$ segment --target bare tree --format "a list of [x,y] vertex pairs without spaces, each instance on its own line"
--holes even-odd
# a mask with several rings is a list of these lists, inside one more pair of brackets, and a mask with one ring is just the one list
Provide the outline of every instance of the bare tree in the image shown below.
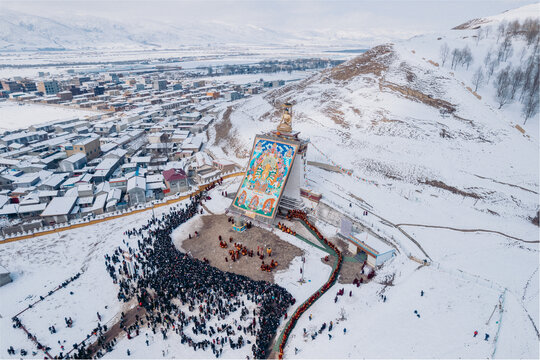
[[486,70],[487,80],[489,82],[492,75],[493,75],[494,71],[498,65],[498,63],[496,59],[493,59],[487,66]]
[[519,20],[515,19],[517,20],[512,21],[508,24],[506,34],[509,35],[513,35],[515,36],[519,34],[521,27]]
[[504,21],[500,23],[497,29],[497,43],[499,42],[502,37],[504,37],[504,36],[506,32],[506,24]]
[[491,28],[490,26],[486,26],[484,29],[484,38],[488,38],[488,36],[490,32]]
[[484,59],[484,64],[486,67],[490,63],[492,55],[492,49],[490,48],[486,54],[486,55]]
[[476,92],[477,91],[479,86],[483,83],[484,77],[484,75],[481,67],[478,67],[478,68],[474,74],[472,80],[473,80],[473,84],[475,87],[474,91]]
[[534,95],[535,94],[528,94],[526,98],[524,104],[523,102],[522,114],[524,118],[524,124],[526,124],[527,120],[532,117],[539,113],[539,98],[538,94]]
[[535,73],[538,68],[536,56],[532,55],[526,60],[525,64],[523,78],[523,83],[521,88],[521,92],[520,99],[523,99],[531,89],[532,85],[534,81]]
[[462,54],[460,49],[455,48],[454,50],[453,48],[451,55],[452,55],[451,64],[451,68],[454,69],[461,61]]
[[483,30],[482,28],[478,28],[476,33],[475,42],[477,47],[479,43],[479,42],[481,39],[483,34]]
[[502,61],[506,61],[508,58],[508,57],[512,55],[513,51],[512,42],[512,40],[511,36],[507,36],[504,40],[501,46],[501,47],[503,51],[503,57]]
[[525,19],[522,27],[522,31],[524,32],[526,40],[528,45],[530,45],[534,43],[535,39],[537,39],[540,33],[540,22],[538,19],[528,18],[526,19]]
[[495,80],[496,92],[496,97],[499,104],[499,110],[510,100],[510,67],[508,66],[500,71],[499,72]]
[[461,54],[462,52],[462,57],[461,62],[462,60],[462,66],[465,65],[467,66],[467,71],[472,61],[473,63],[473,57],[471,51],[468,46],[466,46],[462,49]]
[[441,46],[440,50],[440,54],[441,58],[442,66],[444,66],[449,54],[450,49],[449,48],[446,42]]
[[521,69],[520,67],[516,67],[511,73],[510,78],[510,99],[513,100],[518,89],[522,86],[524,78],[524,73]]
[[532,59],[529,63],[524,73],[524,82],[522,86],[522,92],[521,101],[523,105],[522,112],[524,119],[524,125],[528,119],[536,115],[539,109],[539,99],[540,77],[540,66],[538,63],[538,59],[531,56]]

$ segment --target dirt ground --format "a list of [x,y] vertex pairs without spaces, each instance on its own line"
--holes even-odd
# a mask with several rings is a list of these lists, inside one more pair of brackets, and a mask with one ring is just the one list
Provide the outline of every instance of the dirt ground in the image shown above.
[[[338,278],[338,282],[342,284],[352,284],[355,278],[358,279],[362,278],[364,283],[370,282],[365,275],[362,275],[362,262],[356,262],[344,261],[341,268],[340,275]],[[348,247],[346,243],[341,239],[336,237],[330,239],[331,242],[335,243],[342,252],[343,257],[351,257],[355,255],[348,251]],[[330,256],[329,264],[333,264],[334,258],[333,256]],[[322,263],[326,263],[323,259]]]
[[[210,264],[221,270],[247,276],[255,280],[263,280],[274,283],[274,275],[276,271],[286,269],[294,258],[303,254],[302,250],[282,240],[278,236],[267,230],[255,226],[241,233],[234,231],[226,215],[207,215],[201,217],[202,225],[200,229],[193,229],[199,232],[199,236],[183,240],[182,248],[191,253],[192,256],[201,260],[205,258],[209,260]],[[265,256],[264,261],[268,265],[272,259],[278,262],[278,266],[271,272],[261,271],[260,267],[263,262],[256,256],[257,246],[265,248],[269,246],[272,250],[272,257]],[[234,248],[234,242],[241,243],[254,253],[254,257],[242,256],[233,263],[228,251]],[[219,246],[219,234],[229,246],[224,249]],[[234,238],[232,243],[228,242],[230,237]],[[224,261],[227,256],[228,262]]]

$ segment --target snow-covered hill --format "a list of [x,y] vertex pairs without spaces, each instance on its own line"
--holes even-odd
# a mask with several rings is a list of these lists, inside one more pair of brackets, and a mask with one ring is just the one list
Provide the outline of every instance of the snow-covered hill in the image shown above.
[[[379,325],[370,320],[368,329],[361,330],[362,344],[373,344],[373,348],[358,350],[346,342],[331,348],[322,339],[316,343],[301,341],[301,329],[291,346],[299,347],[307,357],[320,356],[347,357],[360,350],[359,356],[378,357],[384,347],[384,357],[489,357],[497,351],[507,357],[536,357],[538,336],[538,290],[530,285],[538,281],[538,249],[539,171],[538,116],[533,116],[524,126],[519,91],[500,108],[495,79],[507,67],[525,69],[528,59],[537,57],[535,42],[529,44],[524,34],[512,34],[508,37],[514,52],[497,63],[489,81],[481,82],[476,92],[472,79],[478,67],[483,67],[486,54],[491,51],[494,58],[506,36],[497,38],[499,22],[484,22],[481,38],[477,41],[478,29],[450,30],[444,33],[419,36],[406,41],[378,46],[342,65],[259,97],[254,97],[224,110],[222,118],[211,138],[215,140],[214,153],[222,152],[245,163],[255,134],[275,128],[279,120],[279,104],[288,101],[293,103],[294,129],[312,141],[308,151],[308,161],[334,163],[352,171],[353,175],[331,172],[312,166],[307,167],[308,187],[323,194],[323,201],[358,218],[364,208],[388,221],[368,220],[374,231],[384,230],[390,222],[409,232],[438,266],[437,270],[486,279],[508,289],[515,327],[524,330],[520,341],[510,334],[512,327],[503,327],[506,335],[499,349],[465,349],[456,353],[446,338],[418,340],[417,336],[428,335],[428,331],[406,327],[416,344],[410,352],[405,352],[408,342],[394,342],[395,338],[383,339],[375,334],[387,333],[391,325],[384,321]],[[452,50],[469,48],[471,59],[451,67]],[[393,265],[397,283],[411,285],[410,274]],[[466,305],[471,292],[463,292],[457,301],[463,314],[476,311]],[[444,66],[440,57],[441,46],[446,43],[450,54]],[[537,5],[520,11],[538,19]],[[448,291],[456,285],[433,284]],[[417,288],[430,286],[430,281],[416,283]],[[362,324],[363,317],[359,315],[352,320]],[[294,352],[289,349],[285,355],[292,357]],[[458,315],[450,313],[447,321]],[[397,330],[390,333],[405,336]],[[371,302],[363,311],[370,311]]]
[[374,34],[350,32],[314,31],[293,33],[249,24],[235,25],[224,22],[194,20],[190,22],[178,24],[149,19],[135,22],[115,21],[99,17],[74,15],[68,18],[55,18],[27,14],[3,8],[0,14],[0,51],[42,50],[129,49],[158,49],[168,48],[177,49],[184,46],[231,45],[271,45],[290,46],[303,45],[334,46],[358,46],[374,39]]

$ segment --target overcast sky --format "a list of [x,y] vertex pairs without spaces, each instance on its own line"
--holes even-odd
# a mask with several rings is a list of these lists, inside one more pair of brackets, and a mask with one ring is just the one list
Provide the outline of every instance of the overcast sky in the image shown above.
[[119,19],[123,21],[141,21],[145,19],[175,23],[191,22],[198,19],[205,21],[217,21],[235,24],[248,24],[275,29],[281,28],[287,31],[331,30],[336,31],[351,31],[371,33],[400,34],[410,36],[422,33],[446,30],[473,18],[495,15],[506,10],[537,2],[533,0],[408,0],[393,0],[325,1],[312,0],[298,1],[259,1],[255,0],[233,1],[221,0],[207,1],[203,0],[193,1],[116,1],[112,0],[102,1],[10,1],[0,0],[0,12],[3,7],[31,14],[52,17],[60,17],[72,15],[87,15]]

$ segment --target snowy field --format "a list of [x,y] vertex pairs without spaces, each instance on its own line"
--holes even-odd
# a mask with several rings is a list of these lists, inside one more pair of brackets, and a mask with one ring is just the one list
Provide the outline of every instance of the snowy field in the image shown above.
[[[81,272],[80,278],[48,297],[20,316],[23,325],[41,341],[52,348],[51,352],[53,356],[58,354],[59,340],[70,350],[74,341],[81,342],[97,325],[97,311],[104,317],[102,323],[114,323],[113,318],[125,308],[117,299],[117,289],[105,268],[104,255],[113,252],[116,247],[122,245],[123,233],[126,229],[141,226],[153,216],[151,211],[145,212],[79,229],[72,230],[3,245],[0,246],[0,263],[9,269],[14,281],[0,288],[0,338],[0,347],[3,351],[12,345],[17,349],[36,350],[22,330],[12,328],[11,317],[18,313],[75,274]],[[64,321],[64,317],[72,317],[74,323],[72,328],[66,328]],[[167,206],[155,209],[156,216],[167,210]],[[57,333],[53,335],[47,330],[52,324],[56,327]],[[38,353],[33,358],[42,358],[44,354]],[[3,357],[8,353],[1,352]]]
[[10,101],[0,101],[0,131],[24,129],[30,126],[56,120],[65,120],[63,119],[78,117],[82,119],[86,116],[95,116],[101,112],[58,107],[59,106],[51,106],[36,104],[26,104],[19,105],[19,103]]

